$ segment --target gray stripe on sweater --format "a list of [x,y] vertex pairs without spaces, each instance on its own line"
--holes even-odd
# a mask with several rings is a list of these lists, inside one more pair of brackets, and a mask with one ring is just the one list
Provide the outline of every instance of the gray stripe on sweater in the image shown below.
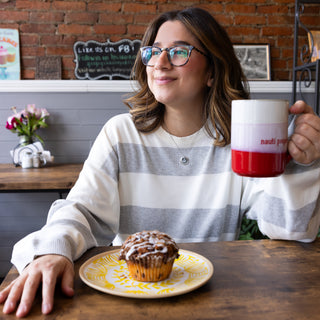
[[[119,166],[120,172],[150,173],[158,175],[173,175],[186,176],[204,174],[213,174],[231,171],[230,154],[230,148],[217,148],[213,146],[207,146],[184,149],[170,148],[165,147],[161,148],[153,147],[147,147],[135,144],[119,144],[117,147],[117,152],[119,160]],[[190,159],[189,165],[184,165],[178,162],[182,154],[186,156]],[[204,162],[206,165],[202,166]]]
[[222,233],[233,233],[239,229],[241,220],[239,214],[239,210],[237,206],[228,205],[226,208],[220,210],[204,209],[196,209],[192,210],[182,209],[167,209],[147,208],[132,206],[121,206],[120,227],[119,233],[124,234],[129,234],[144,230],[160,229],[160,231],[164,230],[173,237],[179,239],[192,238],[201,241],[208,241],[213,238],[218,237]]

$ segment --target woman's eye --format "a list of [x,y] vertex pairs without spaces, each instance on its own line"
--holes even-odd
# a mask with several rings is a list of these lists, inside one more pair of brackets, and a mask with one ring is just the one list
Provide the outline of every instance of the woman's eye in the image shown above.
[[152,55],[155,56],[160,55],[161,54],[160,50],[153,50]]
[[172,55],[173,56],[174,56],[185,57],[183,58],[187,57],[188,53],[185,49],[180,49],[182,48],[173,50]]

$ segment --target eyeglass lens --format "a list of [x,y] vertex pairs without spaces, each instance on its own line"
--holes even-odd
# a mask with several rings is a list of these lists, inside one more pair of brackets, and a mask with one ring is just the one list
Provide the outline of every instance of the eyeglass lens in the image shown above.
[[190,48],[182,46],[174,46],[176,47],[166,48],[162,49],[157,47],[145,47],[141,48],[141,51],[142,61],[145,65],[150,66],[154,66],[162,52],[163,51],[167,51],[167,56],[171,64],[175,66],[181,66],[187,63],[189,58],[190,52]]

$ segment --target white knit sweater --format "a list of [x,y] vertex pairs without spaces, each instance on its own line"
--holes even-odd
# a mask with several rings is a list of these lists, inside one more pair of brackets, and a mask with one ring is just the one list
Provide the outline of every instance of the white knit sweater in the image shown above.
[[[274,178],[255,179],[240,177],[232,172],[230,146],[222,148],[213,146],[213,140],[207,134],[204,128],[189,137],[174,137],[175,143],[167,132],[161,128],[150,134],[144,134],[137,131],[129,114],[121,114],[109,120],[98,136],[76,184],[70,192],[66,200],[57,200],[51,207],[46,225],[42,229],[27,236],[14,246],[12,261],[20,272],[36,256],[49,253],[62,254],[72,260],[79,258],[88,248],[99,245],[120,244],[129,234],[140,231],[157,229],[167,233],[178,242],[233,240],[238,239],[242,216],[258,220],[260,230],[271,238],[311,241],[316,237],[320,221],[319,199],[320,183],[320,174],[319,161],[310,166],[300,166],[292,162],[287,167],[284,175]],[[189,165],[183,165],[179,161],[182,154],[190,159]]]

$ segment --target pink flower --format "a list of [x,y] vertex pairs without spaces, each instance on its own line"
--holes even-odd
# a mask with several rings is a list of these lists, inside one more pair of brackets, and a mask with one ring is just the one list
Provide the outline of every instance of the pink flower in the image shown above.
[[50,115],[48,111],[44,108],[41,108],[41,118],[45,118],[49,116]]
[[37,119],[40,119],[42,114],[42,113],[41,109],[37,109],[35,106],[35,104],[28,104],[25,110],[27,116],[33,116]]
[[42,138],[35,132],[40,128],[46,128],[47,126],[46,119],[49,115],[48,111],[44,108],[36,108],[34,104],[29,104],[26,108],[19,112],[18,113],[16,107],[12,107],[13,115],[8,118],[6,124],[6,128],[10,130],[14,133],[16,133],[20,136],[24,136],[29,137],[32,141],[35,137],[38,140],[43,143]]
[[10,117],[9,117],[6,123],[6,128],[10,130],[14,129],[16,128],[18,123],[17,121],[17,117],[15,115]]

